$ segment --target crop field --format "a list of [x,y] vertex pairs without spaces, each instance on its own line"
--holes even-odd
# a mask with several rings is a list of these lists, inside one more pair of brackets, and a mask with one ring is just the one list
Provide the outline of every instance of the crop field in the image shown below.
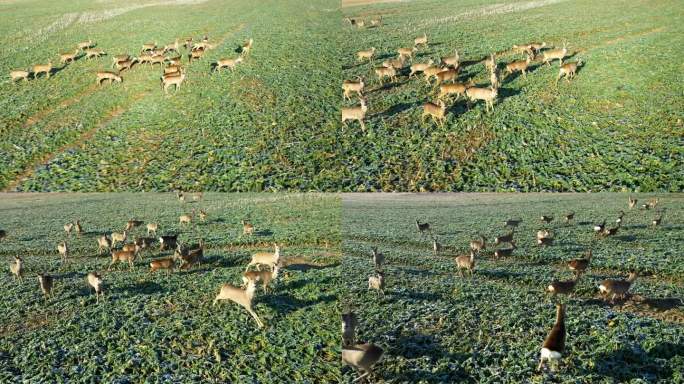
[[[356,121],[348,122],[340,144],[343,158],[364,160],[350,162],[348,173],[353,175],[357,191],[628,191],[682,191],[684,111],[681,38],[684,31],[680,18],[683,4],[673,0],[645,1],[619,0],[599,1],[537,0],[468,1],[428,0],[384,1],[342,0],[343,16],[365,23],[364,27],[344,21],[342,69],[345,81],[363,77],[368,108],[365,134]],[[422,74],[409,78],[409,64],[435,61],[459,51],[461,71],[458,82],[472,81],[477,87],[490,87],[490,76],[482,61],[494,52],[500,71],[510,62],[526,58],[512,50],[513,45],[544,41],[548,47],[568,47],[564,63],[583,61],[573,81],[555,81],[560,69],[556,59],[550,67],[542,64],[540,56],[531,62],[526,78],[519,72],[502,77],[493,112],[486,113],[484,102],[467,103],[464,97],[445,99],[446,115],[444,126],[421,120],[424,102],[437,102],[438,88],[425,82]],[[395,81],[386,80],[382,85],[372,70],[397,55],[397,48],[413,48],[415,37],[428,36],[428,47],[419,47],[412,61],[407,60]],[[356,52],[376,48],[374,61],[357,60]],[[369,21],[382,17],[381,26],[369,26]],[[360,104],[355,95],[344,107]]]
[[[342,164],[334,155],[337,125],[332,122],[339,112],[338,79],[342,77],[339,65],[330,66],[339,48],[328,28],[339,21],[339,3],[328,0],[259,1],[233,0],[146,0],[133,2],[121,0],[84,1],[12,0],[0,2],[0,74],[0,190],[37,191],[169,191],[174,189],[223,191],[300,190],[334,189],[326,173]],[[122,72],[123,82],[97,87],[96,71],[111,70],[112,56],[122,54],[140,56],[141,45],[151,42],[163,47],[187,36],[198,42],[206,35],[213,46],[199,61],[187,62],[188,49],[180,48],[187,77],[178,91],[161,92],[159,66],[137,65]],[[60,64],[58,53],[72,52],[78,43],[90,39],[107,55],[86,61],[82,52],[73,63]],[[222,58],[237,58],[240,45],[252,37],[254,44],[248,56],[233,72],[226,69],[213,73],[211,63]],[[47,63],[51,59],[54,67],[50,78],[30,76],[28,81],[11,82],[10,71]]]
[[[205,194],[201,201],[181,203],[171,194],[7,194],[0,196],[0,221],[8,236],[0,241],[0,254],[6,262],[21,255],[26,270],[23,282],[13,279],[5,261],[1,278],[4,298],[0,307],[0,382],[100,382],[123,383],[154,382],[200,382],[204,383],[291,382],[314,383],[339,381],[339,314],[337,303],[340,290],[340,196],[309,194],[256,195],[252,194]],[[182,244],[205,240],[204,261],[201,265],[167,274],[163,272],[148,273],[150,260],[170,252],[143,251],[132,271],[121,263],[108,272],[109,254],[98,256],[96,238],[102,234],[121,230],[130,218],[159,223],[158,235],[177,233]],[[266,325],[260,331],[244,308],[226,300],[213,307],[212,302],[222,283],[238,284],[252,253],[271,250],[273,241],[282,246],[282,268],[278,278],[267,294],[257,287],[253,308]],[[99,270],[104,280],[104,299],[98,302],[86,283],[86,273]],[[35,275],[47,272],[56,278],[52,297],[44,299]],[[206,221],[180,227],[177,217],[194,209],[207,211]],[[61,226],[79,218],[85,232],[68,238]],[[66,263],[62,264],[55,245],[65,239],[72,251]],[[242,235],[241,219],[247,219],[256,227],[253,235]],[[144,227],[134,229],[130,236],[145,236]]]
[[[341,299],[342,308],[352,306],[358,318],[357,342],[372,342],[385,350],[384,356],[375,367],[371,382],[450,383],[552,382],[573,383],[680,383],[684,381],[684,266],[684,194],[655,195],[636,194],[640,205],[654,197],[660,198],[656,209],[628,208],[626,194],[609,193],[603,194],[444,194],[422,195],[400,194],[343,194],[343,279],[348,291]],[[536,372],[540,348],[555,319],[554,300],[565,302],[567,337],[562,360],[557,367]],[[573,296],[551,297],[543,292],[554,279],[571,279],[567,261],[581,256],[589,246],[594,252],[588,269],[580,278]],[[603,301],[597,285],[605,278],[625,278],[631,269],[640,273],[625,300]],[[517,246],[512,256],[494,258],[492,244],[494,237],[506,234],[504,219],[523,219],[514,234]],[[454,257],[469,253],[469,242],[481,233],[488,239],[488,247],[475,257],[474,275],[458,275]],[[372,247],[385,254],[385,296],[368,289],[368,277],[373,274]],[[605,219],[612,228],[620,210],[625,210],[622,226],[616,235],[598,240],[593,233],[593,225]],[[415,221],[427,222],[443,249],[435,256],[429,234],[420,235]],[[551,230],[555,240],[552,246],[537,247],[534,234],[543,227]],[[652,227],[651,222],[661,208],[665,212],[660,226]],[[349,382],[359,374],[346,367],[341,374]],[[549,225],[542,225],[541,214],[555,217]],[[562,216],[574,210],[574,220],[566,223]]]

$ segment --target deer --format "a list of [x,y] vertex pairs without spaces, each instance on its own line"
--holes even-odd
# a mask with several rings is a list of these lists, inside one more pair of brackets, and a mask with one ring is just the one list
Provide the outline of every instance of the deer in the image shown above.
[[166,258],[163,258],[152,260],[149,265],[150,265],[150,270],[147,274],[151,274],[158,270],[163,269],[167,270],[167,276],[171,273],[175,265],[174,260],[171,256]]
[[111,270],[111,267],[118,262],[127,262],[131,271],[134,267],[134,261],[136,257],[136,252],[129,250],[112,250],[111,253],[112,259],[109,265],[107,271]]
[[104,250],[110,251],[112,246],[112,241],[105,235],[104,235],[97,238],[98,248],[98,254],[100,254],[101,255]]
[[505,235],[494,237],[494,246],[498,246],[500,244],[513,242],[514,231],[512,231]]
[[201,241],[198,248],[191,249],[187,250],[182,249],[179,244],[174,254],[175,258],[181,261],[180,269],[188,269],[195,265],[200,265],[204,255],[203,251],[204,249],[204,245]]
[[625,214],[625,212],[621,210],[618,215],[618,217],[615,222],[620,225],[622,224]]
[[496,258],[505,257],[509,257],[513,255],[513,253],[517,247],[515,241],[510,241],[511,247],[509,248],[503,248],[495,250],[494,255]]
[[375,54],[376,48],[372,47],[368,50],[357,51],[357,61],[361,61],[365,59],[372,61],[373,58]]
[[559,73],[556,79],[556,83],[562,78],[560,77],[565,77],[565,79],[568,83],[574,78],[578,68],[582,66],[583,63],[581,59],[576,62],[567,63],[560,65]]
[[10,77],[12,81],[13,82],[21,80],[28,82],[28,78],[30,74],[30,72],[26,70],[11,70],[10,73]]
[[470,241],[470,249],[475,252],[480,252],[486,249],[486,239],[483,235],[479,234],[479,239],[473,240]]
[[160,55],[158,56],[154,56],[150,58],[148,62],[149,62],[150,66],[154,66],[155,64],[159,64],[162,68],[166,61],[166,57]]
[[177,235],[167,235],[165,236],[161,236],[159,237],[160,247],[160,251],[168,250],[176,248],[177,244]]
[[377,271],[376,269],[376,275],[371,275],[368,280],[368,289],[372,289],[377,291],[380,295],[384,296],[385,281],[384,280],[384,273],[381,271]]
[[496,58],[494,53],[491,53],[489,58],[485,59],[484,62],[485,68],[490,71],[497,67]]
[[128,70],[132,68],[134,64],[138,63],[140,60],[137,58],[132,58],[122,61],[117,61],[115,64],[115,68],[120,72],[118,73],[125,71],[123,70]]
[[62,262],[66,262],[68,257],[69,249],[67,244],[64,240],[57,245],[57,248],[60,255]]
[[188,60],[190,63],[194,60],[199,60],[204,55],[205,51],[204,49],[193,49],[188,55]]
[[628,203],[629,209],[632,209],[637,206],[638,200],[639,199],[634,198],[631,196],[629,196],[628,199]]
[[438,99],[442,99],[446,96],[455,95],[457,100],[461,97],[466,97],[466,91],[469,87],[473,87],[474,83],[471,78],[467,83],[460,83],[456,82],[451,84],[440,84],[439,89]]
[[85,52],[85,60],[89,60],[93,58],[98,58],[104,55],[107,55],[105,51],[101,49],[86,49]]
[[421,235],[423,235],[427,232],[431,232],[430,224],[426,222],[424,223],[420,223],[418,219],[414,222],[416,223],[416,227]]
[[586,271],[590,263],[593,253],[591,249],[589,249],[585,252],[584,257],[571,260],[568,263],[568,268],[573,271],[577,273],[582,273]]
[[127,231],[125,230],[121,233],[115,232],[111,233],[111,246],[114,247],[118,242],[125,243],[125,242],[127,238]]
[[363,80],[361,77],[357,77],[357,81],[353,81],[347,80],[343,81],[342,87],[343,91],[343,100],[351,100],[351,93],[356,92],[359,98],[363,98],[362,92],[365,85]]
[[176,75],[180,76],[180,74],[183,69],[180,65],[169,65],[168,66],[163,68],[163,75]]
[[225,58],[217,60],[214,67],[215,71],[219,72],[223,68],[227,68],[232,72],[234,71],[237,65],[243,62],[244,58],[241,56],[233,59],[229,58]]
[[442,100],[438,100],[437,104],[430,102],[423,104],[423,112],[421,116],[421,120],[423,123],[427,116],[430,116],[434,122],[439,123],[440,126],[443,126],[446,119],[446,106]]
[[196,212],[195,209],[192,209],[191,214],[187,215],[188,214],[179,216],[179,223],[180,225],[187,224],[191,224],[192,220],[194,219],[195,213]]
[[458,75],[458,70],[451,68],[443,70],[441,72],[437,73],[436,77],[437,79],[437,85],[441,84],[447,81],[453,81],[457,79]]
[[54,286],[54,278],[48,274],[42,273],[38,274],[38,278],[40,289],[44,295],[46,301],[48,297],[52,295],[52,291]]
[[493,105],[498,95],[498,89],[493,87],[487,88],[470,87],[466,89],[466,95],[471,101],[476,102],[477,100],[481,100],[485,101],[486,111],[490,111],[490,108],[493,112]]
[[619,296],[622,300],[625,298],[631,286],[637,277],[637,272],[631,272],[627,279],[606,279],[600,283],[599,288],[600,293],[606,297],[609,295],[611,296],[611,304],[614,303],[615,298]]
[[475,252],[472,248],[469,255],[463,255],[456,257],[455,261],[460,276],[463,277],[463,270],[466,269],[472,278],[473,271],[475,266]]
[[564,305],[559,303],[560,304],[556,304],[556,319],[552,330],[550,331],[542,345],[540,353],[540,360],[536,371],[541,371],[547,361],[551,362],[560,360],[565,347],[566,332],[565,323],[565,312]]
[[378,16],[371,19],[370,22],[371,26],[376,27],[378,27],[382,25],[382,16]]
[[243,229],[242,234],[245,235],[250,235],[250,236],[254,234],[254,226],[250,223],[244,220],[241,220],[241,222]]
[[52,61],[48,61],[48,64],[40,65],[42,64],[34,65],[33,68],[34,79],[38,78],[38,77],[41,73],[45,73],[47,78],[49,79],[53,68],[52,63]]
[[165,53],[173,51],[175,52],[179,52],[179,40],[177,37],[174,42],[175,43],[168,44],[163,47],[163,52]]
[[497,89],[500,88],[501,83],[500,82],[500,70],[496,67],[490,71],[490,82],[492,87]]
[[417,73],[421,73],[422,72],[433,65],[434,61],[433,59],[429,59],[428,62],[424,63],[415,63],[410,66],[410,70],[409,77],[410,78]]
[[73,230],[74,226],[74,224],[72,223],[68,223],[63,225],[63,228],[69,238],[70,238],[72,230]]
[[179,54],[178,56],[166,58],[170,66],[176,66],[180,67],[182,63],[182,55]]
[[429,66],[422,71],[424,76],[425,81],[429,84],[432,77],[436,77],[438,73],[443,72],[444,68],[437,66]]
[[150,234],[153,234],[155,236],[157,235],[158,225],[157,223],[148,223],[146,226],[147,231],[147,235],[150,236]]
[[665,212],[665,209],[663,209],[659,212],[658,216],[654,217],[654,218],[652,221],[652,226],[655,227],[660,226],[662,222],[663,217]]
[[552,222],[554,218],[552,217],[554,216],[546,215],[542,215],[540,218],[540,220],[544,223],[548,224]]
[[542,61],[549,66],[551,66],[551,62],[557,59],[559,60],[561,67],[563,64],[563,60],[566,55],[568,51],[566,47],[565,42],[562,49],[553,49],[547,50],[542,53]]
[[255,320],[259,328],[263,328],[264,325],[252,308],[252,303],[256,289],[256,281],[253,279],[248,279],[247,284],[245,289],[226,283],[222,285],[218,294],[213,301],[213,305],[217,304],[219,300],[229,300],[243,307]]
[[569,280],[559,281],[557,280],[550,283],[547,287],[546,291],[554,297],[558,294],[568,295],[572,294],[577,283],[581,275],[581,272],[575,272],[573,279]]
[[609,237],[613,236],[617,234],[622,224],[618,223],[615,227],[609,228],[604,228],[603,231],[598,233],[599,236],[603,238]]
[[531,43],[527,44],[528,50],[531,54],[533,58],[534,59],[535,59],[537,54],[541,51],[541,49],[545,48],[547,44],[544,42],[540,43]]
[[442,249],[442,245],[437,241],[437,237],[432,238],[432,242],[433,252],[435,256],[439,255]]
[[112,68],[114,68],[118,62],[126,61],[133,58],[130,55],[126,54],[122,54],[120,55],[116,55],[112,56]]
[[506,64],[505,69],[505,73],[507,76],[516,72],[520,71],[526,80],[526,72],[531,61],[531,57],[528,55],[525,60],[517,60],[510,63]]
[[176,92],[180,89],[181,85],[185,78],[186,74],[182,71],[177,75],[167,75],[161,77],[161,83],[164,93],[168,93],[168,88],[173,85]]
[[253,39],[251,38],[244,43],[243,44],[241,50],[241,55],[246,56],[250,54],[253,44]]
[[388,68],[392,67],[393,68],[397,70],[399,70],[403,69],[404,65],[404,60],[401,56],[395,59],[388,59],[384,61],[383,60],[382,66]]
[[574,220],[575,213],[576,212],[572,211],[570,212],[569,212],[564,215],[564,219],[567,224],[573,220]]
[[157,43],[155,42],[153,43],[146,43],[142,44],[142,46],[141,53],[153,51],[157,48]]
[[382,270],[382,266],[384,262],[384,254],[379,252],[378,251],[377,247],[373,247],[372,250],[372,256],[375,270],[381,271]]
[[110,85],[111,83],[117,82],[121,83],[123,81],[122,77],[118,74],[113,72],[107,71],[98,71],[96,74],[96,82],[98,86],[102,86],[102,83],[107,80],[108,80]]
[[22,283],[23,281],[23,272],[24,274],[23,260],[18,256],[14,256],[14,263],[10,264],[10,270],[13,275],[15,280],[18,278]]
[[413,56],[418,50],[415,46],[411,48],[398,48],[397,51],[399,59],[408,58],[409,60],[413,60]]
[[60,58],[60,62],[61,64],[65,64],[73,62],[78,55],[80,50],[76,49],[73,53],[61,53],[59,54]]
[[355,313],[351,311],[346,313],[342,313],[342,344],[343,348],[348,347],[353,345],[355,341],[355,330],[359,323],[357,317]]
[[605,219],[600,223],[598,223],[593,226],[593,229],[596,234],[597,235],[598,235],[603,232],[606,226],[606,221]]
[[441,59],[441,64],[456,69],[458,69],[460,62],[460,56],[458,52],[458,50],[455,50],[453,56],[449,56],[443,57]]
[[145,223],[144,222],[140,220],[131,219],[127,221],[125,228],[126,231],[130,231],[137,227],[141,226]]
[[267,265],[271,267],[278,265],[280,260],[280,253],[281,249],[278,244],[274,244],[275,252],[258,252],[252,255],[251,261],[247,265],[246,271],[253,265],[257,265],[257,270],[260,270],[260,265]]
[[94,46],[96,44],[90,38],[89,40],[78,43],[77,47],[78,47],[79,50],[84,50],[84,51]]
[[155,238],[147,237],[137,237],[134,239],[134,243],[138,251],[139,252],[146,249],[151,248],[155,241]]
[[7,237],[7,232],[6,230],[0,229],[0,240],[6,239]]
[[101,295],[104,300],[103,282],[101,277],[102,276],[95,272],[90,272],[87,276],[87,284],[94,289],[96,297],[96,303],[99,303],[99,298]]
[[358,370],[363,373],[357,378],[352,381],[355,382],[373,374],[372,368],[381,358],[384,352],[382,348],[373,344],[367,343],[365,344],[357,344],[350,346],[342,347],[342,362]]
[[261,281],[263,285],[264,292],[268,292],[268,285],[277,278],[279,271],[278,265],[275,265],[271,270],[255,271],[248,271],[244,272],[242,277],[243,283],[243,288],[247,285],[250,279],[254,279],[256,281]]
[[428,38],[426,34],[424,32],[424,35],[419,37],[416,37],[414,40],[414,47],[416,47],[420,45],[424,47],[427,47],[428,45]]
[[342,114],[342,122],[345,126],[347,120],[354,120],[359,122],[361,126],[363,132],[365,132],[366,126],[365,128],[364,119],[366,114],[368,110],[365,99],[361,97],[359,106],[349,107],[342,108],[341,112]]
[[373,70],[378,78],[381,85],[384,84],[384,80],[387,76],[391,81],[396,81],[397,72],[395,68],[393,67],[378,67]]

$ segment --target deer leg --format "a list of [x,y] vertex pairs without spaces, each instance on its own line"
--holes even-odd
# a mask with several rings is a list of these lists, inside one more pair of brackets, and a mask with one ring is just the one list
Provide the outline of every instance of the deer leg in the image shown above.
[[248,311],[250,313],[257,323],[258,327],[261,328],[264,326],[262,322],[254,311],[250,308],[246,308]]

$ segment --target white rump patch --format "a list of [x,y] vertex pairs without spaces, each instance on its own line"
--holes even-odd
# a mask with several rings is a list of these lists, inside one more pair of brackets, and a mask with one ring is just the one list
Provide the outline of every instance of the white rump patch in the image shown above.
[[561,353],[556,351],[551,351],[550,349],[546,348],[542,348],[541,351],[541,357],[542,359],[551,360],[559,360],[561,357]]

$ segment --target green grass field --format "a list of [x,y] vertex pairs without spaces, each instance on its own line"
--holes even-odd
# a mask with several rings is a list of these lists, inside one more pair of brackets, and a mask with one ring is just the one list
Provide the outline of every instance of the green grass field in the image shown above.
[[[327,176],[328,169],[341,167],[334,155],[336,136],[332,117],[339,114],[338,80],[341,76],[340,67],[334,65],[339,47],[332,42],[338,35],[328,32],[339,20],[339,4],[328,0],[307,1],[147,0],[132,3],[123,0],[91,1],[0,1],[0,53],[0,154],[0,190],[41,191],[167,191],[176,189],[221,191],[302,190],[327,190],[337,188]],[[123,83],[97,88],[94,72],[110,68],[113,54],[139,55],[142,43],[170,44],[178,37],[192,36],[197,41],[205,35],[217,46],[198,62],[189,65],[185,56],[187,78],[180,91],[165,97],[160,88],[160,69],[145,65],[123,72]],[[87,62],[83,57],[64,67],[59,64],[58,52],[72,51],[76,44],[90,38],[109,55]],[[250,37],[255,43],[249,58],[232,73],[212,74],[210,63],[222,57],[237,57],[236,49]],[[8,71],[46,63],[51,59],[57,68],[51,77],[12,85]]]
[[[373,382],[409,383],[499,383],[503,382],[528,383],[557,382],[568,383],[678,383],[684,381],[684,265],[681,260],[684,241],[684,194],[661,195],[659,208],[666,209],[662,227],[650,227],[655,210],[628,209],[626,194],[494,194],[422,195],[368,194],[343,196],[343,278],[348,291],[341,303],[353,303],[360,322],[356,340],[376,343],[385,349],[385,357],[376,367]],[[566,325],[568,330],[565,354],[558,371],[539,374],[535,371],[541,345],[554,322],[555,308],[543,291],[552,280],[572,278],[564,262],[581,256],[588,246],[593,246],[594,257],[587,273],[581,277],[573,298],[561,298],[567,305]],[[453,256],[465,254],[470,240],[482,232],[491,242],[495,236],[507,233],[502,221],[510,218],[523,218],[515,236],[519,247],[511,257],[494,259],[492,245],[477,259],[473,278],[458,276]],[[597,287],[602,279],[625,277],[632,268],[641,274],[632,288],[630,299],[610,305],[601,300]],[[375,245],[385,254],[385,298],[369,290],[367,280],[373,269],[370,250]],[[615,237],[594,241],[593,224],[607,218],[610,227],[620,209],[626,212],[622,228]],[[540,220],[542,214],[556,216],[549,227],[555,234],[555,244],[545,249],[535,246],[535,232],[542,227]],[[416,219],[430,223],[444,251],[435,257],[429,237],[419,235],[415,225]],[[572,209],[576,212],[575,221],[566,225],[561,216]],[[342,377],[349,382],[358,375],[346,367]],[[638,195],[642,202],[653,196]]]
[[[344,79],[364,76],[369,109],[366,121],[368,132],[364,136],[356,122],[352,122],[340,143],[342,156],[360,160],[350,163],[348,173],[354,176],[354,188],[360,191],[511,191],[682,191],[684,115],[681,37],[681,2],[669,0],[651,2],[620,0],[601,1],[529,0],[482,1],[472,0],[455,2],[444,0],[384,1],[348,0],[341,8],[345,16],[366,20],[382,15],[383,26],[358,28],[345,23],[342,64]],[[371,68],[396,55],[396,48],[413,46],[413,38],[427,34],[431,45],[418,51],[415,63],[450,55],[458,49],[464,69],[459,80],[473,79],[478,86],[489,86],[489,74],[480,61],[492,52],[507,52],[497,56],[498,67],[525,57],[508,52],[515,43],[543,42],[560,47],[567,41],[570,61],[584,60],[585,64],[571,83],[561,81],[557,86],[558,61],[550,68],[534,61],[526,80],[519,73],[504,79],[493,113],[486,113],[482,101],[468,108],[464,99],[446,102],[448,114],[444,128],[430,122],[421,124],[422,103],[435,100],[437,92],[420,77],[408,79],[408,66],[395,82],[381,87]],[[377,48],[374,63],[356,61],[356,51]]]
[[[201,202],[181,204],[172,194],[41,194],[19,195],[0,195],[0,222],[9,235],[0,244],[4,272],[0,276],[5,296],[0,307],[0,382],[200,382],[204,383],[247,382],[299,382],[314,383],[339,381],[339,314],[337,303],[340,292],[340,198],[333,195],[300,195],[206,194]],[[201,237],[206,241],[205,262],[193,269],[175,272],[167,277],[164,272],[148,275],[149,260],[161,256],[157,250],[144,254],[131,273],[123,264],[106,272],[111,257],[97,254],[96,236],[116,230],[121,231],[130,217],[159,224],[159,234],[179,233],[182,243],[197,242]],[[254,309],[267,326],[258,331],[253,320],[243,308],[226,301],[212,308],[212,301],[223,282],[238,284],[253,251],[272,249],[272,242],[282,243],[284,266],[273,291],[265,294],[258,288]],[[61,225],[79,217],[86,233],[67,240],[74,253],[66,265],[61,265],[55,246],[66,237]],[[105,301],[98,304],[86,285],[85,276],[90,271],[101,271],[105,284]],[[39,289],[36,273],[47,272],[56,277],[54,296],[45,302]],[[206,209],[208,220],[185,228],[178,227],[178,216],[193,209]],[[22,256],[27,273],[23,282],[15,281],[6,264],[16,255]],[[240,221],[247,217],[257,228],[254,237],[242,236]],[[133,235],[144,235],[144,229],[137,229]]]

